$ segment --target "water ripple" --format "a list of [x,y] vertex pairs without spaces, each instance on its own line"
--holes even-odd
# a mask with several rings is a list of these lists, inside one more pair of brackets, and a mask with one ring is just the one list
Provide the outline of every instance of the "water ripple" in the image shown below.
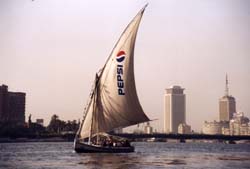
[[68,142],[63,143],[0,143],[0,169],[96,169],[101,168],[124,169],[139,169],[143,168],[147,169],[180,168],[225,168],[229,169],[238,168],[249,168],[250,164],[250,145],[248,144],[235,145],[223,144],[188,143],[184,144],[176,143],[134,143],[136,149],[135,153],[105,154],[78,154],[73,151],[73,144]]

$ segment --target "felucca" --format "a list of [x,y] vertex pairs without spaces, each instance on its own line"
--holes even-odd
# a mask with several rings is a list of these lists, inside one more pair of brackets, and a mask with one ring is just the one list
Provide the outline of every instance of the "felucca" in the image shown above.
[[94,84],[90,96],[89,101],[85,109],[82,122],[75,138],[74,147],[76,152],[82,152],[86,153],[97,152],[113,153],[128,152],[133,152],[134,148],[127,140],[108,135],[107,133],[117,128],[121,128],[148,121],[149,119],[144,112],[139,102],[136,90],[134,75],[134,49],[136,37],[139,25],[144,12],[147,5],[145,5],[129,24],[122,34],[112,51],[104,66],[96,75]]

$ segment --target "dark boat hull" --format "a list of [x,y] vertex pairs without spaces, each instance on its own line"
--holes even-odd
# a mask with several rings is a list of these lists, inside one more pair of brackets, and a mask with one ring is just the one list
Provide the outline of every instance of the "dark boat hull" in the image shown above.
[[80,143],[82,142],[75,141],[75,143],[74,148],[77,153],[127,153],[134,152],[134,148],[133,146],[125,147],[120,147],[106,146],[104,147],[95,145],[91,145],[84,143]]

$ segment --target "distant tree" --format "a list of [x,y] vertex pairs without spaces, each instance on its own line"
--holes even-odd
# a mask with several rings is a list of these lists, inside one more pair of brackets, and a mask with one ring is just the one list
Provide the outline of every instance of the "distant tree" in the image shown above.
[[59,135],[61,131],[65,122],[64,122],[60,120],[58,115],[54,114],[51,118],[50,122],[47,128],[48,131],[54,133],[58,133]]
[[76,132],[78,129],[79,125],[76,120],[71,121],[69,120],[68,119],[67,124],[66,122],[64,129],[63,127],[63,131],[67,131]]
[[61,134],[61,132],[75,132],[73,133],[77,132],[77,131],[79,127],[79,122],[78,124],[76,120],[71,121],[69,120],[66,122],[62,120],[59,119],[59,116],[58,116],[54,114],[51,118],[50,122],[47,128],[47,131],[51,133]]

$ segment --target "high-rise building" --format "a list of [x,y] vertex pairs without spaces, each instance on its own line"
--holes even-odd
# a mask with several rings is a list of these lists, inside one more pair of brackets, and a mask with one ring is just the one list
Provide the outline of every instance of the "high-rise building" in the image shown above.
[[25,93],[17,92],[8,92],[8,86],[4,85],[3,85],[1,86],[0,87],[0,123],[4,123],[6,122],[17,125],[21,125],[25,123]]
[[186,110],[185,105],[185,94],[183,93],[184,89],[179,86],[173,86],[171,87],[166,89],[164,97],[164,132],[169,133],[178,133],[178,128],[179,124],[184,123],[186,123],[186,119],[185,110]]
[[222,121],[229,121],[233,118],[233,114],[236,113],[236,102],[234,97],[229,95],[228,80],[227,74],[226,76],[226,80],[225,95],[221,98],[219,100],[219,120]]
[[8,92],[8,103],[9,101],[8,110],[9,118],[8,120],[13,123],[22,125],[23,124],[25,123],[25,93],[17,92]]
[[7,120],[8,114],[7,115],[8,109],[8,86],[4,85],[0,86],[0,122],[3,122]]

